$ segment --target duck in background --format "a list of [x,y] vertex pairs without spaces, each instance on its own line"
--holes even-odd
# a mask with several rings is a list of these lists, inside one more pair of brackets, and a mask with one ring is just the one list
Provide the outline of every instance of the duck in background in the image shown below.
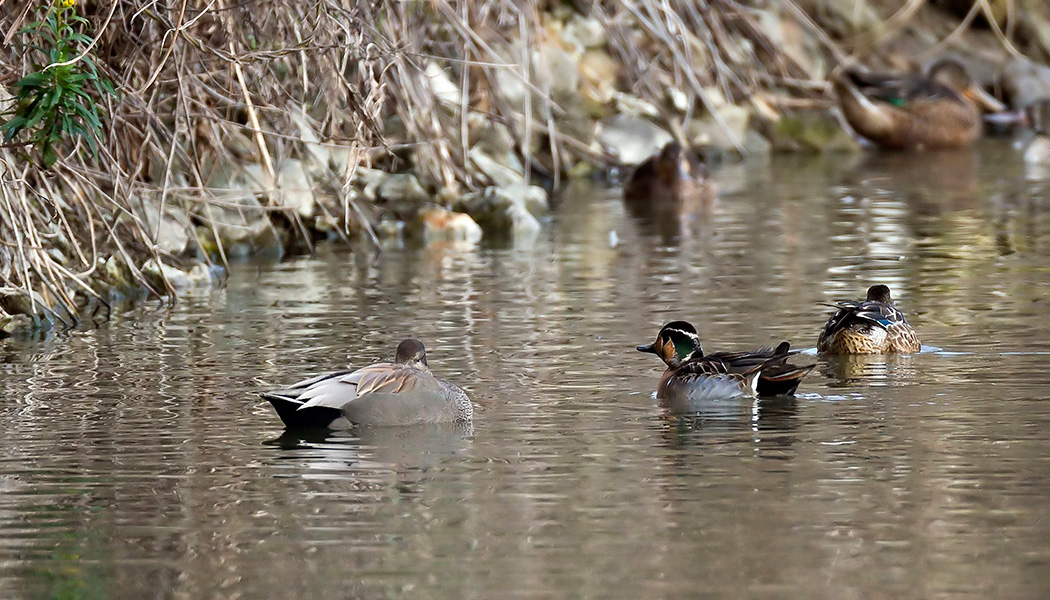
[[717,193],[717,187],[711,178],[707,167],[697,154],[676,141],[671,141],[632,170],[624,183],[624,199],[627,210],[631,216],[669,241],[681,237],[687,237],[692,233],[692,220],[702,220],[712,209]]
[[638,351],[656,354],[668,366],[658,383],[657,398],[683,404],[740,397],[789,395],[794,393],[802,379],[816,365],[798,366],[786,361],[798,351],[790,351],[789,342],[783,342],[775,348],[767,347],[749,351],[704,353],[697,331],[693,325],[682,320],[665,324],[660,330],[654,343],[637,347]]
[[982,128],[981,108],[994,112],[1002,111],[1004,106],[975,84],[965,65],[953,58],[943,58],[932,64],[924,75],[878,74],[841,67],[831,74],[832,84],[845,119],[858,134],[886,149],[949,149],[969,146],[980,136]]
[[707,168],[697,155],[677,141],[670,141],[660,150],[633,169],[624,184],[624,198],[629,203],[664,204],[673,203],[686,207],[711,203],[716,196],[717,188],[711,179]]
[[472,404],[463,390],[434,376],[428,366],[424,346],[418,339],[404,339],[398,346],[393,363],[377,363],[355,370],[346,370],[313,377],[279,390],[261,392],[261,396],[271,403],[286,426],[292,428],[327,427],[333,429],[344,429],[353,426],[395,426],[450,422],[470,422],[473,414]]
[[916,353],[922,348],[915,331],[908,322],[903,313],[895,307],[888,287],[884,285],[874,285],[869,288],[864,301],[846,301],[830,304],[836,310],[829,318],[818,339],[818,352],[825,354],[861,354]]

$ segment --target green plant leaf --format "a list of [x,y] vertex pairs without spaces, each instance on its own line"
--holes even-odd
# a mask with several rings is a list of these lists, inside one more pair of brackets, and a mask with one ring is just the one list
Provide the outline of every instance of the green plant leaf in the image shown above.
[[4,140],[4,144],[8,143],[18,135],[23,129],[27,121],[23,117],[17,116],[0,126],[0,131],[5,131]]
[[35,73],[30,73],[14,84],[16,87],[27,90],[41,88],[48,84],[51,76],[45,72],[37,72]]
[[49,169],[57,161],[58,157],[57,153],[51,143],[45,142],[41,148],[43,166]]
[[94,157],[98,155],[98,148],[95,136],[80,126],[74,123],[71,127],[71,131],[86,141]]
[[55,86],[50,92],[45,94],[45,100],[42,107],[45,110],[51,110],[58,105],[62,98],[63,88]]
[[73,108],[76,113],[81,116],[84,121],[95,131],[100,131],[102,127],[101,121],[93,107],[90,109],[80,104],[74,104]]

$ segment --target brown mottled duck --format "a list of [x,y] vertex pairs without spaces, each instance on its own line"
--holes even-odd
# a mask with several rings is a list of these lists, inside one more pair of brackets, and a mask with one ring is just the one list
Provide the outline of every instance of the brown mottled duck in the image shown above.
[[894,149],[946,149],[967,147],[979,137],[982,127],[980,106],[993,111],[1003,110],[1001,104],[975,84],[965,66],[956,59],[944,58],[931,65],[925,75],[877,74],[842,67],[832,74],[832,82],[843,114],[850,126],[860,135],[883,148]]

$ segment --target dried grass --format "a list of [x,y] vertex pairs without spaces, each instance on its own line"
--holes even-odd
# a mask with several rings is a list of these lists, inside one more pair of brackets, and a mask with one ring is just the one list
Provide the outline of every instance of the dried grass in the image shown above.
[[[157,2],[150,0],[82,0],[81,11],[97,25],[94,53],[120,91],[120,98],[104,100],[111,123],[98,160],[73,152],[46,173],[23,160],[18,147],[0,150],[0,282],[9,297],[27,297],[35,313],[40,302],[61,322],[73,323],[86,300],[106,302],[104,281],[117,269],[158,296],[173,293],[170,285],[152,287],[140,268],[148,260],[177,262],[157,247],[158,218],[176,207],[221,242],[216,249],[196,247],[198,258],[226,260],[217,214],[231,210],[281,213],[294,237],[309,243],[311,226],[272,193],[280,163],[318,150],[330,160],[314,183],[338,201],[321,207],[346,236],[362,232],[374,241],[369,214],[350,184],[359,166],[414,171],[427,186],[459,192],[489,183],[470,166],[471,112],[506,126],[527,170],[546,172],[556,181],[577,160],[599,161],[606,157],[587,135],[567,126],[572,108],[554,92],[538,49],[552,40],[543,2],[512,0],[336,0]],[[734,103],[762,103],[760,92],[781,89],[787,104],[818,100],[826,89],[768,35],[751,3],[728,0],[646,0],[594,3],[592,14],[607,29],[607,50],[620,65],[620,86],[661,109],[667,125],[675,130],[696,113],[718,114],[717,94]],[[245,193],[259,200],[256,206],[215,185],[217,167],[233,164],[261,165],[262,185]],[[812,36],[834,64],[847,56],[792,0],[784,0],[781,10]],[[0,25],[8,42],[27,17],[27,4],[0,2]],[[2,80],[9,86],[28,69],[17,45],[8,44]],[[685,114],[669,109],[668,88],[686,95]],[[453,86],[444,90],[427,73],[439,66]]]

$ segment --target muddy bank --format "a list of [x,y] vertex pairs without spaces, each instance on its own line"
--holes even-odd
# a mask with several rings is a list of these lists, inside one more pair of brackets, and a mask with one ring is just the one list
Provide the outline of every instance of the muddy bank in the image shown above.
[[[542,232],[552,196],[564,181],[636,164],[672,138],[729,158],[780,151],[854,151],[858,142],[838,123],[827,81],[831,68],[855,60],[876,68],[914,70],[946,53],[965,59],[984,86],[1015,106],[1050,93],[1050,10],[1040,1],[911,3],[894,12],[875,2],[812,0],[758,3],[756,8],[719,0],[700,10],[694,3],[509,2],[409,3],[391,0],[347,8],[336,2],[287,2],[263,11],[252,5],[210,6],[204,11],[163,10],[146,0],[125,0],[114,3],[83,2],[74,9],[91,23],[83,33],[98,40],[83,45],[118,90],[117,97],[98,97],[106,133],[95,156],[81,143],[65,142],[56,165],[44,169],[29,148],[11,143],[0,152],[0,335],[100,318],[121,301],[150,295],[170,298],[215,286],[234,257],[309,252],[317,243],[358,241],[381,248],[387,240],[524,243]],[[32,31],[11,36],[4,82],[10,107],[14,82],[37,67],[26,44],[41,42]],[[17,32],[47,8],[0,6],[5,31]]]

